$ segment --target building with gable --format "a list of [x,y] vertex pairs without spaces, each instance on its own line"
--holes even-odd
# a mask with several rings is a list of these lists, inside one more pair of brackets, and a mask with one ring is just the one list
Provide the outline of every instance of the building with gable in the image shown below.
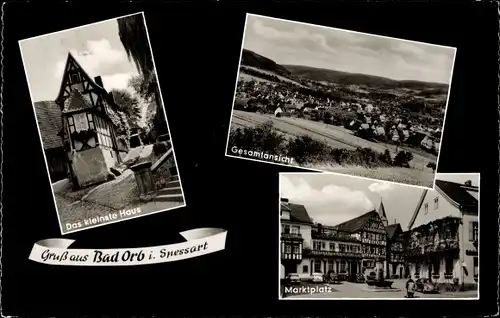
[[417,278],[427,278],[437,283],[446,284],[459,284],[465,288],[465,285],[477,288],[479,271],[478,262],[478,242],[479,186],[473,186],[470,180],[464,184],[440,180],[436,180],[434,191],[424,190],[422,193],[408,227],[409,231],[405,233],[406,257],[410,276]]
[[360,264],[361,272],[365,274],[374,271],[378,278],[380,274],[385,275],[384,272],[386,257],[387,235],[386,231],[387,219],[384,208],[378,210],[373,210],[355,218],[335,226],[335,229],[348,233],[361,241],[361,257]]
[[[117,127],[123,119],[117,110],[118,108],[114,100],[113,95],[105,90],[100,75],[93,79],[89,76],[72,55],[69,53],[66,62],[59,93],[54,103],[59,106],[60,116],[53,119],[61,122],[58,134],[62,142],[63,158],[70,178],[76,188],[81,188],[102,182],[107,181],[110,176],[110,168],[120,164],[128,149],[126,142],[118,139]],[[47,138],[43,136],[44,132],[42,131],[42,139]]]

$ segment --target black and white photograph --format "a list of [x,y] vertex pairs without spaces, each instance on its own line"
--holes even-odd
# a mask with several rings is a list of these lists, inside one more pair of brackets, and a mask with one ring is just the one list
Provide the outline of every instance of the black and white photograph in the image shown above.
[[280,216],[279,247],[280,299],[453,299],[479,300],[479,193],[480,173],[437,173],[434,190],[426,189],[357,177],[320,173],[280,173]]
[[301,167],[309,170],[338,173],[406,184],[433,189],[446,114],[456,52],[455,48],[309,24],[251,14],[247,14],[225,156],[289,166]]
[[64,234],[185,206],[184,196],[153,57],[145,20],[143,12],[18,41],[19,42],[25,71],[44,155],[46,167],[62,234]]

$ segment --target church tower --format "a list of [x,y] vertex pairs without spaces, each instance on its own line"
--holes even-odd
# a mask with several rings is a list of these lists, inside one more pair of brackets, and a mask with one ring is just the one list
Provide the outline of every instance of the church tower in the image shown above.
[[383,204],[382,198],[381,197],[380,207],[379,205],[378,211],[377,211],[385,227],[389,226],[388,225],[388,222],[386,214],[384,205]]

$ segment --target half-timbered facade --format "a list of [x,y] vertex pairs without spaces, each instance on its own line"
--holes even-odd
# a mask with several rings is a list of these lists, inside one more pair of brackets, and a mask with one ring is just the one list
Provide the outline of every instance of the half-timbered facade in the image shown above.
[[113,96],[104,89],[101,77],[91,78],[71,54],[68,54],[59,94],[55,101],[62,111],[62,129],[61,134],[63,141],[63,148],[66,153],[70,169],[70,175],[74,185],[79,188],[106,181],[110,174],[109,169],[120,163],[127,150],[126,144],[117,138],[117,125],[122,119],[117,111]]
[[387,245],[386,254],[387,258],[386,277],[389,278],[394,277],[395,274],[399,278],[404,278],[404,267],[405,263],[403,243],[403,231],[401,225],[398,223],[397,223],[386,226],[387,238]]
[[358,238],[361,242],[362,256],[361,262],[362,272],[365,273],[375,271],[377,277],[384,272],[384,262],[386,259],[386,248],[387,234],[383,220],[377,211],[373,210],[358,217],[335,226],[335,228],[341,231],[350,233],[354,237]]
[[306,258],[304,262],[303,253],[304,248],[310,248],[311,236],[311,226],[313,223],[310,218],[307,211],[303,205],[290,203],[287,198],[282,198],[280,206],[280,223],[281,227],[280,236],[281,268],[281,274],[282,278],[291,273],[297,273],[306,278],[310,275],[309,262]]
[[440,180],[436,180],[436,186],[434,191],[424,190],[417,205],[415,212],[408,226],[409,230],[406,236],[407,244],[406,256],[410,274],[416,278],[428,278],[438,283],[451,284],[457,283],[477,286],[478,278],[478,214],[479,210],[478,199],[479,188],[468,183],[462,184]]

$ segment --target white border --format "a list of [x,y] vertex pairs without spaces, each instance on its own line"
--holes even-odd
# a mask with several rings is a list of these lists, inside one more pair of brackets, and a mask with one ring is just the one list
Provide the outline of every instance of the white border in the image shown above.
[[[312,298],[314,297],[306,298],[297,297],[289,298],[283,298],[281,295],[281,240],[281,220],[279,210],[281,206],[282,190],[281,186],[282,184],[282,177],[288,175],[310,175],[325,176],[328,174],[322,174],[303,172],[280,172],[278,177],[279,186],[278,209],[278,229],[277,233],[278,253],[278,300],[290,301],[297,300],[334,300],[338,301],[347,300],[369,301],[374,300],[398,300],[402,301],[410,299],[398,297],[400,298],[360,298],[341,297],[335,298]],[[480,241],[480,204],[481,182],[480,173],[438,173],[441,175],[471,175],[478,176],[478,235]],[[480,280],[480,273],[479,271],[478,276],[477,297],[473,298],[472,297],[462,298],[427,298],[423,297],[411,299],[411,300],[480,300],[480,288],[479,284]],[[478,269],[480,262],[480,244],[478,240]],[[354,176],[346,175],[341,175],[347,178],[351,178]],[[398,184],[401,187],[409,187],[408,185]],[[465,251],[461,251],[461,253],[465,253]],[[369,180],[373,179],[363,178]],[[387,182],[382,180],[381,180],[381,182]]]
[[248,160],[258,162],[302,169],[326,173],[332,173],[344,175],[353,176],[348,174],[314,169],[293,165],[267,161],[237,156],[228,154],[229,140],[233,116],[235,99],[238,86],[238,79],[240,74],[242,54],[243,52],[247,27],[248,17],[250,16],[264,18],[277,21],[282,21],[331,30],[341,31],[351,33],[360,34],[389,39],[402,41],[403,42],[415,43],[438,47],[446,48],[454,50],[452,67],[450,73],[450,79],[448,85],[448,90],[446,102],[445,111],[443,118],[443,124],[441,128],[441,135],[438,153],[436,160],[436,168],[434,171],[434,177],[432,187],[428,187],[409,184],[372,178],[367,178],[367,179],[394,183],[400,185],[404,185],[434,190],[435,186],[436,175],[438,167],[441,150],[444,131],[448,109],[449,98],[451,93],[453,75],[456,56],[457,48],[453,47],[439,45],[385,36],[354,31],[318,25],[302,22],[283,19],[260,15],[250,13],[246,13],[243,35],[241,44],[237,75],[236,76],[232,107],[227,136],[225,151],[225,156],[227,157]]
[[[122,222],[141,217],[149,216],[158,213],[181,208],[186,206],[186,201],[180,176],[180,173],[175,153],[174,146],[171,135],[164,103],[162,95],[152,49],[146,22],[145,16],[143,11],[122,16],[80,26],[29,38],[18,41],[20,48],[22,61],[24,66],[27,83],[31,99],[32,99],[32,105],[39,134],[39,137],[47,172],[48,179],[52,193],[54,204],[58,219],[60,230],[62,235],[65,235],[115,223]],[[122,18],[137,15],[142,15],[144,25],[152,59],[153,65],[154,66],[157,79],[157,83],[159,87],[160,99],[162,103],[162,107],[166,121],[167,127],[170,137],[173,157],[176,165],[179,183],[183,200],[183,204],[173,207],[144,214],[106,222],[78,229],[66,231],[63,231],[63,227],[61,221],[53,188],[53,184],[51,180],[42,137],[34,104],[32,92],[27,70],[24,60],[21,43],[30,40],[82,28],[89,26],[108,22]],[[135,207],[141,207],[139,205]]]

